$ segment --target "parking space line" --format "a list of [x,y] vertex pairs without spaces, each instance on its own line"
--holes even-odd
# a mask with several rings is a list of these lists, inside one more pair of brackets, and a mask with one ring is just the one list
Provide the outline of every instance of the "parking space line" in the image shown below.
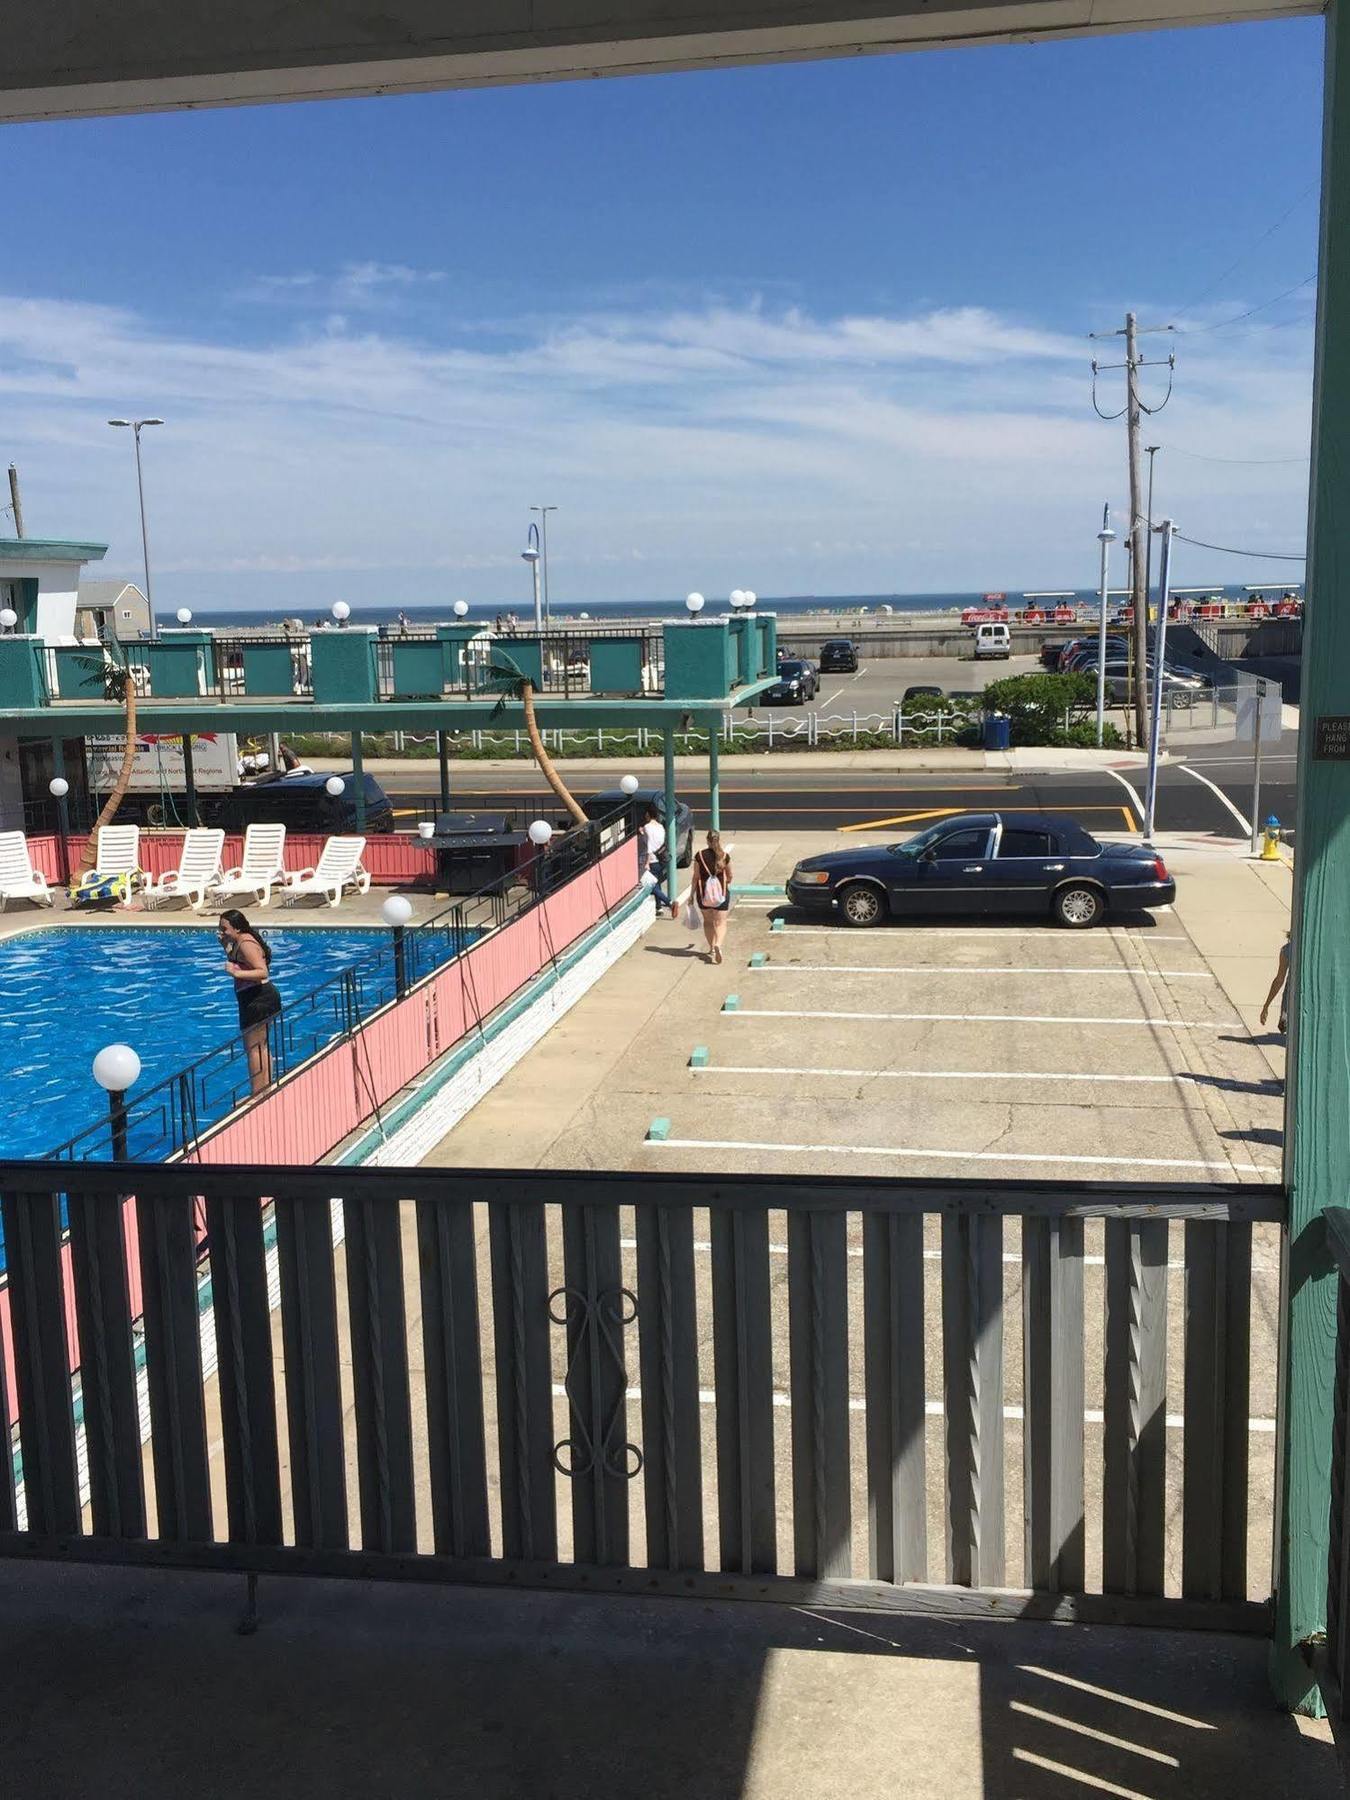
[[739,1065],[701,1065],[691,1065],[690,1073],[703,1074],[794,1076],[818,1078],[958,1080],[1089,1083],[1095,1086],[1107,1082],[1146,1084],[1166,1084],[1178,1081],[1202,1079],[1187,1072],[1171,1074],[1074,1073],[1010,1071],[940,1071],[924,1069],[878,1069]]
[[926,1012],[902,1013],[792,1009],[786,1010],[737,1008],[721,1015],[729,1019],[750,1017],[825,1020],[927,1022],[1099,1025],[1122,1027],[1159,1027],[1177,1029],[1231,1030],[1242,1022],[1233,1020],[1192,1021],[1155,1017],[1125,1018],[1101,1016],[940,1014]]
[[[1272,1418],[1248,1417],[1249,1433],[1265,1434],[1274,1432],[1276,1421]],[[1018,1422],[1025,1420],[1025,1408],[1019,1403],[1004,1403],[1001,1416],[1007,1421]],[[924,1399],[924,1411],[927,1416],[941,1418],[946,1414],[943,1401],[935,1399]],[[790,1394],[784,1390],[773,1390],[771,1403],[775,1408],[790,1409],[792,1403]],[[716,1390],[700,1388],[697,1395],[700,1406],[713,1407],[717,1402]],[[1083,1415],[1085,1424],[1104,1425],[1103,1409],[1086,1408]],[[1184,1429],[1184,1414],[1166,1414],[1165,1427],[1170,1430]],[[866,1410],[867,1401],[861,1396],[849,1396],[848,1411],[861,1413]],[[626,1388],[625,1399],[633,1404],[641,1401],[642,1388],[635,1384]],[[551,1389],[554,1399],[570,1398],[564,1383],[554,1382]]]
[[[1042,925],[1023,927],[961,928],[924,927],[921,932],[924,939],[939,937],[974,937],[995,939],[1000,937],[1023,936],[1045,937],[1048,927]],[[1191,941],[1184,935],[1167,935],[1144,929],[1118,927],[1105,932],[1106,941],[1183,943]],[[858,928],[841,925],[806,926],[785,924],[782,928],[785,933],[819,935],[824,934],[857,940]]]
[[1118,967],[1083,965],[1067,965],[1060,967],[1004,967],[901,965],[837,965],[761,964],[752,966],[759,974],[788,974],[811,973],[885,975],[1023,975],[1040,977],[1053,975],[1090,976],[1156,976],[1171,979],[1217,979],[1211,971],[1184,971],[1153,969],[1144,966]]
[[1143,1157],[1127,1154],[1116,1156],[971,1151],[891,1146],[792,1143],[749,1140],[697,1140],[668,1138],[662,1141],[643,1139],[644,1146],[655,1149],[738,1151],[774,1154],[821,1154],[996,1163],[1058,1164],[1080,1166],[1215,1171],[1226,1174],[1247,1173],[1279,1179],[1281,1172],[1278,1168],[1237,1162]]
[[1103,771],[1117,781],[1125,790],[1130,798],[1131,805],[1126,815],[1127,829],[1132,831],[1142,829],[1143,803],[1136,788],[1116,770],[1108,767]]

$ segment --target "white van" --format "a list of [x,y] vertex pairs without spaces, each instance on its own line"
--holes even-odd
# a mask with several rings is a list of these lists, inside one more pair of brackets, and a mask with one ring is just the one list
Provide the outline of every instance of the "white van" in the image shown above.
[[974,654],[975,659],[994,658],[1009,658],[1011,653],[1010,627],[1005,623],[981,623],[975,627]]

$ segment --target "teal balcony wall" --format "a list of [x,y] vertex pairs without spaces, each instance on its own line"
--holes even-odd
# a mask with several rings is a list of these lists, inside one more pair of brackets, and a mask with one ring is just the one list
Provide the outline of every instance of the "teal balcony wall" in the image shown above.
[[87,647],[59,646],[54,652],[58,696],[63,700],[96,700],[104,698],[106,657],[101,645],[91,645]]
[[718,620],[703,624],[667,623],[663,631],[665,668],[664,693],[667,699],[707,699],[724,697],[730,688],[732,668],[731,639],[728,621]]
[[644,645],[641,636],[609,637],[592,639],[588,647],[591,692],[598,695],[640,695],[643,691],[643,671]]
[[0,711],[15,709],[28,710],[49,705],[44,646],[40,638],[27,635],[7,635],[0,638]]
[[158,639],[138,648],[138,653],[149,673],[149,694],[155,698],[193,698],[209,693],[214,685],[213,635],[208,631],[194,630],[164,630]]
[[441,695],[444,691],[447,659],[444,645],[438,641],[402,641],[394,639],[392,643],[393,698],[421,698]]
[[295,662],[290,644],[266,642],[250,643],[246,641],[242,645],[243,689],[246,698],[293,697],[295,685]]
[[376,635],[369,630],[350,628],[315,632],[310,640],[314,698],[316,704],[373,702],[377,697]]

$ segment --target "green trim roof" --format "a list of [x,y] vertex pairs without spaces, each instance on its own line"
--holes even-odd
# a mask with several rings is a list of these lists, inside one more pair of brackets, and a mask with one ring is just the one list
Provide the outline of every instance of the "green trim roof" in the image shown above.
[[101,560],[107,552],[108,544],[81,540],[63,540],[27,537],[21,538],[0,538],[0,560],[30,560],[84,562]]

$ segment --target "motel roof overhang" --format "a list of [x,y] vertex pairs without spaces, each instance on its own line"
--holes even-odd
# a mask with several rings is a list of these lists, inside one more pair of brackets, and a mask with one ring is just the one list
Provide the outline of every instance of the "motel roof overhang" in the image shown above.
[[[320,704],[309,701],[142,701],[137,708],[138,733],[165,735],[211,732],[258,733],[349,732],[523,730],[523,709],[514,702],[498,713],[495,702],[430,698]],[[720,721],[739,707],[750,705],[777,677],[765,677],[719,699],[682,698],[535,700],[536,719],[544,729],[679,729],[686,719],[701,727]],[[0,734],[64,740],[119,732],[123,717],[121,703],[94,701],[0,711]]]
[[357,9],[329,4],[279,8],[273,1],[147,0],[133,8],[106,5],[106,0],[69,0],[61,6],[23,5],[10,9],[0,87],[0,122],[539,82],[974,44],[1011,43],[1317,13],[1323,6],[1286,0],[772,0],[565,0],[543,7],[530,0],[469,0],[451,9],[440,0],[390,0],[378,8]]

